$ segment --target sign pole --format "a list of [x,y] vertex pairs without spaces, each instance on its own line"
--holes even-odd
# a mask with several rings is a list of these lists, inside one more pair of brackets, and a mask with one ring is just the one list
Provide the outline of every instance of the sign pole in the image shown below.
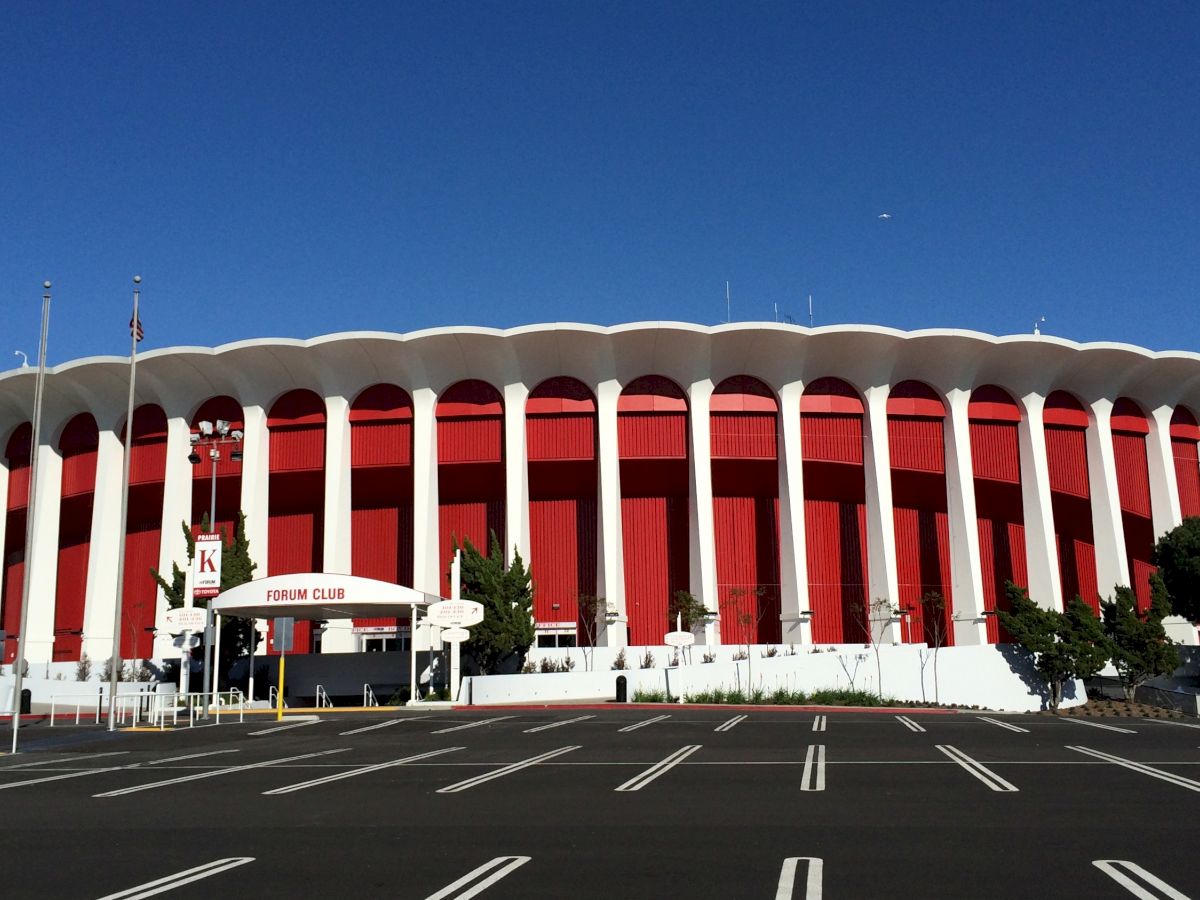
[[256,619],[250,618],[250,624],[248,662],[248,680],[247,703],[252,705],[254,701],[254,641],[256,634]]
[[409,650],[410,660],[410,696],[407,705],[415,705],[416,701],[416,640],[417,618],[417,608],[415,603],[411,605],[410,620],[410,646]]
[[[461,667],[461,642],[455,641],[451,642],[450,660],[450,701],[456,703],[460,687]],[[451,567],[451,599],[457,601],[461,599],[461,550],[457,550]]]
[[212,683],[214,706],[217,702],[217,695],[219,692],[219,672],[221,629],[220,622],[221,618],[220,613],[213,613],[215,630],[214,641],[214,660],[213,681]]
[[282,721],[283,717],[284,699],[284,678],[285,672],[286,650],[282,650],[280,654],[279,669],[279,680],[277,695],[277,721]]

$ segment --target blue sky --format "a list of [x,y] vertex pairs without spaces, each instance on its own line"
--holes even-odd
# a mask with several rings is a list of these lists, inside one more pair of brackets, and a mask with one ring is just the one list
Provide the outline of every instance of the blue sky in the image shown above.
[[41,280],[56,283],[50,360],[126,351],[131,275],[142,273],[146,348],[359,329],[406,330],[453,324],[504,326],[540,321],[725,320],[724,281],[732,282],[734,320],[773,319],[775,306],[803,324],[812,292],[818,324],[865,322],[904,328],[957,327],[1002,334],[1026,332],[1044,314],[1046,332],[1078,340],[1122,340],[1157,349],[1200,350],[1200,5],[1193,3],[492,3],[23,3],[6,6],[0,51],[0,369],[16,363],[12,350],[35,351]]

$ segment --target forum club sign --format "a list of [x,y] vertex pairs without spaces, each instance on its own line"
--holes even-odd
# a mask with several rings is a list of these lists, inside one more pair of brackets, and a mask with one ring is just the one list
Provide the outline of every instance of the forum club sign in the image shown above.
[[442,599],[401,585],[356,576],[321,573],[298,573],[257,579],[225,591],[214,604],[214,610],[224,615],[252,616],[258,618],[285,616],[300,619],[334,619],[402,615],[407,616],[413,606],[425,607]]

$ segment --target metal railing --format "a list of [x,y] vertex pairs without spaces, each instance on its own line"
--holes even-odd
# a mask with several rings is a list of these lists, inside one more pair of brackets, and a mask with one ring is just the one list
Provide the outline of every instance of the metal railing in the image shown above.
[[92,718],[94,709],[94,724],[99,724],[101,720],[101,714],[105,706],[102,692],[96,693],[57,695],[50,698],[50,727],[54,727],[56,714],[58,708],[68,708],[73,705],[75,709],[75,725],[80,724],[84,708],[88,710],[88,717]]
[[323,686],[318,684],[316,687],[315,698],[315,704],[317,708],[332,708],[333,704],[327,692]]
[[[214,712],[216,723],[220,723],[223,710],[236,706],[240,722],[244,720],[244,711],[247,705],[245,696],[237,687],[225,692],[190,692],[186,694],[155,691],[119,694],[114,703],[114,717],[116,724],[134,726],[144,721],[151,727],[165,728],[168,718],[173,726],[178,724],[181,714],[186,715],[190,726],[194,726],[197,714],[207,709]],[[85,714],[98,725],[106,713],[106,703],[99,694],[54,695],[50,701],[50,727],[54,727],[56,715],[59,709],[74,707],[76,725],[80,724]]]
[[[278,688],[274,685],[269,686],[268,707],[272,709],[276,708],[278,705]],[[283,704],[283,708],[288,708],[288,704],[285,697]]]
[[378,707],[380,704],[370,684],[364,682],[363,689],[363,698],[362,705],[365,707]]

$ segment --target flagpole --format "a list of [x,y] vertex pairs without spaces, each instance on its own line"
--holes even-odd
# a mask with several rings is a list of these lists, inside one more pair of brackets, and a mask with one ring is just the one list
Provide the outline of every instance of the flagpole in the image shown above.
[[51,299],[51,281],[45,281],[43,298],[38,367],[35,383],[34,407],[30,453],[29,477],[26,506],[26,529],[24,549],[22,592],[14,670],[15,674],[12,697],[12,736],[11,753],[17,753],[20,716],[20,703],[24,672],[24,658],[26,643],[32,567],[31,563],[35,520],[35,505],[37,497],[38,455],[40,437],[50,305]]
[[131,344],[127,416],[125,422],[125,438],[119,534],[119,548],[116,581],[116,596],[110,667],[108,713],[108,731],[115,731],[115,718],[117,689],[122,663],[120,656],[120,638],[121,634],[124,590],[123,586],[126,552],[129,489],[134,429],[133,424],[136,375],[136,356],[138,339],[140,286],[141,276],[136,274],[133,279],[133,317],[131,321]]

